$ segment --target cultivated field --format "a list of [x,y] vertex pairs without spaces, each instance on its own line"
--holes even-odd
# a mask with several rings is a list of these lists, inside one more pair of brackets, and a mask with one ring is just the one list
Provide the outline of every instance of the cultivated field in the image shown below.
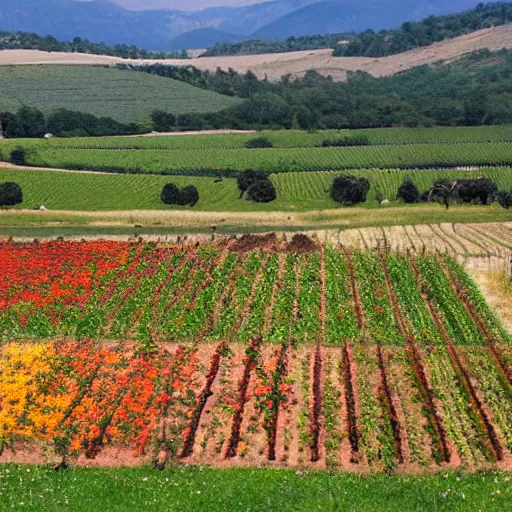
[[[128,172],[161,173],[165,171],[173,171],[177,174],[229,175],[245,169],[257,169],[272,173],[300,171],[328,171],[346,169],[369,168],[387,169],[397,167],[401,168],[509,165],[512,160],[512,144],[508,142],[470,142],[458,143],[407,144],[351,147],[246,149],[142,150],[76,149],[39,145],[27,154],[27,163],[32,166],[53,167],[66,169],[93,170],[112,172]],[[25,145],[18,140],[2,144],[0,158],[5,161],[14,147]]]
[[239,103],[238,99],[197,88],[182,82],[147,74],[124,71],[102,67],[78,66],[9,66],[0,68],[0,111],[16,111],[23,105],[34,107],[46,112],[59,108],[65,108],[91,114],[100,117],[111,117],[120,122],[148,121],[155,106],[155,98],[158,98],[158,108],[177,114],[216,112]]
[[153,150],[157,149],[168,150],[197,149],[244,149],[246,143],[256,137],[264,137],[270,140],[275,148],[296,148],[320,146],[324,140],[334,140],[350,136],[364,136],[370,145],[385,145],[478,142],[512,142],[512,125],[495,125],[494,126],[458,127],[437,126],[430,128],[419,127],[415,128],[400,127],[350,130],[317,130],[312,132],[293,130],[269,131],[232,133],[177,132],[165,135],[156,133],[133,136],[84,137],[55,139],[42,141],[37,139],[7,140],[3,142],[7,148],[20,144],[29,149],[37,150],[42,148],[65,149],[92,149]]
[[73,463],[106,465],[152,462],[159,468],[173,462],[332,468],[356,471],[426,471],[457,466],[465,469],[509,467],[512,444],[512,341],[463,269],[451,257],[425,251],[398,253],[384,249],[364,251],[322,244],[301,235],[285,242],[270,235],[204,244],[165,245],[104,242],[76,243],[56,242],[33,245],[4,244],[0,246],[1,333],[0,413],[2,461]]
[[62,64],[99,65],[123,63],[139,64],[160,62],[173,65],[191,65],[199,69],[213,71],[219,67],[227,71],[230,67],[242,74],[251,69],[260,79],[266,76],[271,80],[279,80],[283,75],[290,74],[294,77],[303,76],[307,70],[314,69],[324,75],[330,75],[336,80],[346,80],[348,72],[361,70],[376,76],[388,76],[421,65],[452,61],[466,54],[485,48],[492,50],[499,50],[505,48],[512,48],[512,26],[506,25],[499,27],[485,29],[396,55],[379,58],[357,57],[332,57],[332,50],[316,50],[274,54],[197,58],[185,60],[137,61],[112,57],[81,54],[50,53],[32,50],[5,50],[0,53],[0,65],[43,64]]
[[[334,178],[342,172],[296,172],[272,174],[270,178],[276,187],[278,198],[271,203],[263,204],[241,199],[235,178],[223,178],[192,176],[165,176],[142,174],[123,174],[91,173],[79,171],[62,172],[27,168],[21,169],[2,168],[0,163],[0,182],[11,181],[19,183],[24,193],[23,203],[16,209],[31,210],[37,209],[42,205],[51,210],[98,211],[129,210],[166,210],[228,212],[250,212],[309,211],[323,209],[335,209],[341,206],[330,197],[330,190]],[[345,173],[367,178],[372,185],[364,207],[378,207],[375,197],[377,192],[392,203],[382,208],[402,205],[397,199],[397,191],[404,178],[409,176],[422,192],[429,189],[438,178],[461,179],[485,176],[492,179],[501,190],[512,189],[512,169],[508,167],[497,167],[468,171],[449,169],[403,171],[396,169],[346,171]],[[197,187],[200,197],[194,208],[164,205],[160,198],[163,185],[173,182],[180,186],[193,185]],[[497,215],[507,213],[494,206],[491,210]],[[469,217],[477,210],[469,208],[467,212]],[[442,206],[436,205],[437,210],[442,211]],[[410,209],[416,205],[404,205]]]

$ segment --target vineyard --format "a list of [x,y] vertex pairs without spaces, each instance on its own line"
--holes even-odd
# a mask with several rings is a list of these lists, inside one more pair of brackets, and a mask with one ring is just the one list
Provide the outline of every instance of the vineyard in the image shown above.
[[[336,208],[340,205],[330,198],[330,190],[334,177],[341,174],[334,172],[298,172],[274,174],[270,177],[277,191],[278,199],[268,204],[258,204],[239,198],[240,194],[234,178],[224,178],[220,181],[215,177],[193,176],[163,176],[140,174],[120,175],[9,169],[0,167],[0,182],[11,181],[19,183],[23,190],[24,200],[20,207],[26,209],[37,209],[42,204],[52,210],[92,211],[97,210],[157,210],[170,209],[159,199],[162,188],[166,183],[173,182],[181,187],[192,184],[198,188],[200,198],[193,210],[210,211],[251,211],[266,210],[275,211],[288,210],[303,211],[326,208]],[[367,178],[372,183],[366,206],[376,205],[375,195],[378,190],[383,198],[397,204],[397,191],[405,177],[410,177],[421,192],[428,190],[438,178],[457,179],[485,176],[493,180],[501,190],[512,189],[512,169],[508,167],[466,171],[449,169],[431,170],[401,171],[396,169],[347,171],[354,175]]]
[[[370,168],[384,169],[397,168],[468,166],[508,166],[512,160],[512,144],[507,142],[470,142],[462,143],[411,145],[389,145],[335,148],[316,148],[228,149],[163,150],[140,151],[134,150],[74,149],[43,146],[27,153],[27,164],[34,166],[51,167],[80,170],[85,169],[110,172],[168,173],[198,175],[235,175],[237,171],[254,168],[271,173],[299,171],[327,171],[347,169]],[[8,160],[12,144],[3,145],[1,159]]]
[[1,66],[0,71],[0,111],[5,110],[15,112],[23,105],[37,108],[45,112],[61,108],[92,114],[101,117],[111,117],[118,121],[126,123],[149,120],[155,107],[155,97],[161,109],[181,114],[196,112],[215,112],[236,105],[240,100],[191,86],[182,82],[149,75],[117,70],[108,67],[52,65],[39,65],[35,66]]
[[384,243],[370,251],[353,250],[344,245],[325,245],[299,234],[287,241],[274,235],[248,236],[205,243],[162,244],[111,242],[59,242],[0,245],[0,453],[0,461],[53,462],[60,468],[72,464],[138,464],[149,462],[159,469],[176,462],[224,465],[283,465],[366,471],[421,471],[442,467],[509,468],[512,446],[512,340],[461,266],[450,256],[425,250],[394,252]]
[[264,137],[270,140],[275,148],[292,148],[320,146],[324,140],[334,140],[345,137],[364,136],[370,145],[383,145],[482,142],[512,142],[512,126],[497,126],[414,128],[387,128],[352,130],[322,130],[311,132],[289,130],[285,131],[262,131],[257,133],[231,134],[205,134],[140,137],[87,137],[46,141],[35,140],[9,141],[11,147],[21,142],[26,147],[34,150],[50,147],[56,149],[105,149],[140,150],[229,149],[244,148],[246,143],[256,137]]

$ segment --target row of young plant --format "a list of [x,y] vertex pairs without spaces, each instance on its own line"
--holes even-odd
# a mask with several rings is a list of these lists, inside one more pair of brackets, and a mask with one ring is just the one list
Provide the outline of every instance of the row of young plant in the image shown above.
[[[256,251],[246,253],[232,252],[225,242],[197,246],[158,247],[152,244],[82,243],[66,246],[65,242],[27,246],[4,244],[0,247],[0,256],[5,272],[1,279],[0,325],[3,339],[32,337],[38,339],[56,336],[173,341],[215,340],[230,339],[246,342],[261,332],[265,341],[283,343],[291,337],[300,343],[314,343],[320,334],[325,335],[322,342],[332,345],[343,345],[347,339],[358,342],[362,326],[358,315],[364,315],[366,332],[371,339],[384,344],[401,345],[405,343],[400,321],[389,297],[380,254],[357,251],[350,255],[331,247],[325,247],[325,276],[322,277],[322,256],[318,251],[302,254]],[[410,263],[401,256],[389,253],[386,260],[391,286],[401,306],[401,314],[407,317],[408,333],[421,345],[443,344],[442,339],[424,303],[424,298],[436,307],[450,337],[456,345],[499,343],[508,343],[510,339],[464,271],[453,260],[426,256],[417,257],[414,263],[423,277],[423,284],[419,286]]]
[[[102,347],[97,342],[8,344],[2,348],[0,382],[2,449],[17,448],[18,440],[45,442],[63,466],[79,455],[96,459],[105,447],[114,446],[161,467],[173,461],[198,462],[218,462],[231,457],[248,457],[257,464],[273,459],[281,463],[308,464],[315,461],[312,457],[315,437],[319,440],[318,459],[330,467],[356,462],[376,470],[392,470],[400,462],[393,422],[383,396],[381,382],[383,366],[389,378],[389,384],[398,397],[407,424],[400,441],[409,448],[406,462],[428,465],[441,460],[435,454],[434,435],[429,442],[430,427],[420,414],[424,402],[416,393],[408,357],[400,347],[382,346],[382,362],[374,344],[356,346],[350,363],[337,351],[320,350],[323,368],[318,375],[322,396],[318,412],[312,406],[317,375],[313,368],[317,350],[303,350],[289,343],[265,348],[260,339],[254,339],[244,347],[222,343],[202,346],[191,344],[161,350],[154,346],[119,345],[115,348]],[[423,351],[434,389],[442,405],[444,424],[454,448],[452,462],[479,465],[495,460],[474,409],[461,388],[460,379],[444,346]],[[465,355],[491,410],[500,435],[510,444],[510,407],[502,402],[509,396],[489,355],[472,347]],[[355,387],[355,410],[348,410],[349,378]],[[351,423],[355,425],[355,449],[349,459],[345,446],[354,441]]]

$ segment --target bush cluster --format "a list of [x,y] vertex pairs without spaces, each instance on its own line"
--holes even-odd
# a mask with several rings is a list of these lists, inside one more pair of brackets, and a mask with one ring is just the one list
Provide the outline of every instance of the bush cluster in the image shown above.
[[370,141],[367,135],[363,134],[355,134],[353,135],[349,135],[341,138],[335,139],[327,139],[322,142],[321,147],[341,147],[360,146],[369,145]]
[[273,184],[266,173],[262,171],[250,170],[240,172],[237,179],[237,184],[240,191],[240,200],[246,191],[249,199],[256,202],[265,203],[271,202],[277,198],[277,193]]
[[268,138],[264,137],[260,137],[249,140],[245,143],[245,147],[249,149],[254,149],[273,148],[273,144],[272,143]]
[[199,201],[199,194],[196,187],[192,185],[185,186],[181,190],[175,183],[169,183],[164,186],[161,193],[161,199],[163,203],[169,205],[193,206]]
[[365,178],[358,178],[352,175],[345,176],[339,176],[334,179],[331,190],[331,196],[335,201],[345,205],[352,205],[362,203],[366,201],[368,191],[370,190],[370,182]]

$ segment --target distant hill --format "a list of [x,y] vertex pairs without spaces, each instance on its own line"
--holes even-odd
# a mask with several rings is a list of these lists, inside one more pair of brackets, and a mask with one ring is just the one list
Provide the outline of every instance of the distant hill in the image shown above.
[[[328,2],[311,0],[275,0],[243,7],[216,7],[197,12],[184,12],[176,10],[130,11],[106,0],[0,0],[0,31],[13,31],[33,32],[43,36],[51,35],[60,40],[71,40],[75,37],[86,38],[93,42],[103,42],[109,45],[123,44],[134,45],[151,50],[171,50],[177,36],[188,33],[185,40],[191,48],[204,47],[203,41],[207,40],[205,33],[197,30],[208,28],[220,31],[216,36],[224,38],[226,33],[238,36],[242,39],[253,37],[268,39],[284,39],[291,35],[295,36],[360,31],[367,29],[393,28],[408,20],[418,20],[432,14],[441,14],[473,8],[478,0],[392,0],[379,2],[375,0],[332,0]],[[210,46],[224,40],[213,37]]]
[[214,28],[200,28],[180,35],[170,40],[168,46],[170,50],[176,50],[197,49],[208,48],[220,43],[236,43],[243,39],[241,36],[224,32]]
[[276,40],[283,40],[291,36],[297,37],[315,34],[320,34],[360,32],[369,29],[377,30],[394,28],[406,20],[415,21],[433,14],[441,14],[451,12],[456,12],[475,6],[475,2],[464,0],[452,0],[448,2],[442,2],[438,0],[427,0],[420,2],[413,0],[396,0],[393,4],[379,0],[343,0],[335,1],[331,0],[311,4],[287,14],[280,18],[269,23],[252,34],[253,39]]

